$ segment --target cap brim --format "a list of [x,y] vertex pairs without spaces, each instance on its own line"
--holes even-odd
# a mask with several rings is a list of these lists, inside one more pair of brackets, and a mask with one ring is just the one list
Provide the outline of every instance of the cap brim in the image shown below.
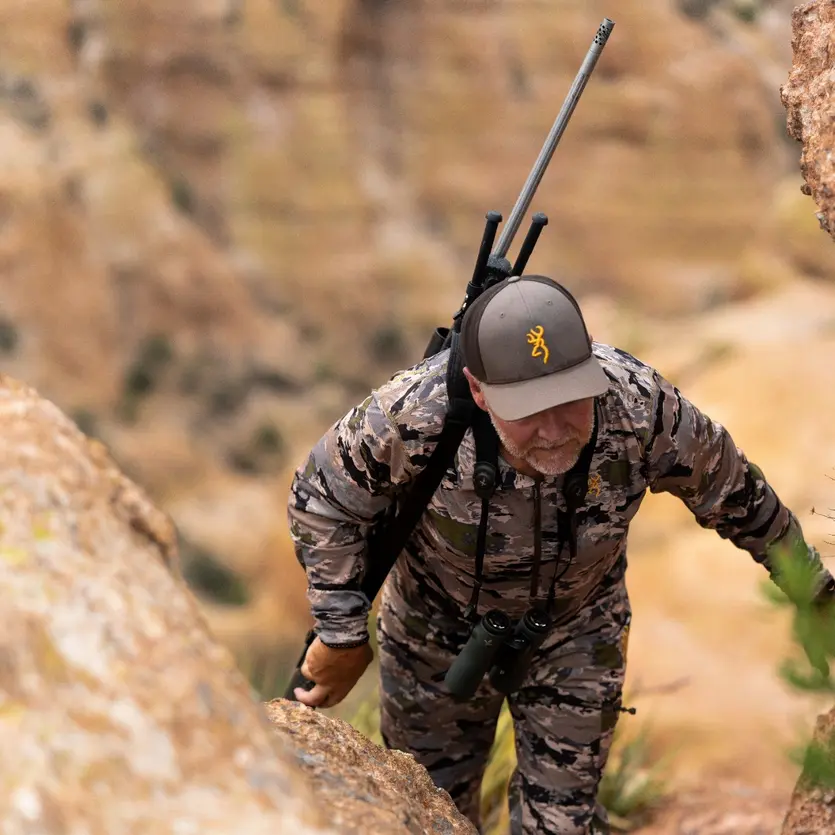
[[497,385],[481,384],[481,389],[489,407],[501,419],[509,421],[522,419],[542,411],[570,402],[602,395],[609,389],[609,381],[596,357],[592,355],[585,361],[569,369],[524,381]]

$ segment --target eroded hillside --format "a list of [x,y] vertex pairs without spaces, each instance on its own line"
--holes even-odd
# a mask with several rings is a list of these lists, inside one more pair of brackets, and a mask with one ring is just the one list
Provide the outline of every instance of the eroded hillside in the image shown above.
[[[810,510],[832,501],[822,448],[833,449],[828,357],[835,338],[835,249],[818,227],[813,202],[800,191],[799,146],[788,134],[778,88],[791,66],[789,7],[785,2],[572,2],[460,3],[354,0],[126,2],[7,0],[0,9],[0,339],[2,369],[38,387],[112,450],[117,460],[173,516],[183,538],[184,554],[209,586],[221,566],[232,566],[250,586],[243,608],[205,605],[217,633],[234,645],[296,646],[305,620],[302,577],[289,551],[283,513],[288,475],[309,442],[370,387],[419,357],[432,326],[445,324],[461,300],[488,208],[508,214],[601,18],[615,18],[616,28],[533,204],[551,218],[530,267],[562,278],[585,302],[596,339],[616,342],[655,364],[729,427],[822,545],[826,524]],[[810,716],[808,706],[783,691],[774,673],[785,626],[760,613],[758,569],[661,497],[651,497],[633,536],[631,586],[636,611],[631,675],[653,684],[688,677],[687,698],[646,700],[660,728],[701,763],[733,770],[754,728],[759,749],[744,765],[755,773],[779,767],[785,715]]]

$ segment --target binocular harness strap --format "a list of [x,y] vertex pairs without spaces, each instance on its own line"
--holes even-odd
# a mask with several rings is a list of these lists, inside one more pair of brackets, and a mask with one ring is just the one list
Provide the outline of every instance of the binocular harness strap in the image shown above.
[[[538,597],[539,577],[541,562],[541,545],[542,541],[541,530],[541,479],[537,478],[534,483],[533,489],[534,497],[534,556],[529,596],[529,600],[533,600]],[[560,552],[563,546],[560,545]]]
[[[598,406],[595,402],[593,430],[576,463],[566,475],[564,480],[563,491],[566,510],[558,510],[557,515],[559,538],[556,561],[547,599],[547,613],[551,615],[555,599],[557,583],[576,559],[577,551],[577,511],[582,505],[587,494],[589,469],[596,445],[598,432]],[[484,412],[476,415],[473,427],[476,450],[476,463],[474,473],[475,490],[481,497],[481,512],[476,544],[474,585],[470,600],[464,612],[464,618],[470,620],[475,617],[483,579],[484,558],[490,497],[495,489],[498,453],[498,437]],[[534,556],[529,597],[530,604],[537,598],[541,560],[541,505],[540,486],[541,478],[534,481]],[[558,574],[560,558],[567,541],[569,549],[569,557]],[[488,482],[492,473],[492,483]]]
[[[599,421],[597,400],[595,402],[592,433],[589,440],[583,449],[574,467],[566,474],[563,487],[566,511],[558,511],[558,528],[560,535],[558,554],[549,590],[547,605],[547,612],[552,615],[557,583],[576,559],[577,551],[577,512],[585,500],[588,489],[588,479],[591,462],[597,441]],[[566,538],[564,534],[566,530],[569,549],[569,558],[558,575],[557,569]]]
[[486,412],[479,409],[474,416],[472,429],[474,437],[476,457],[473,475],[474,489],[481,499],[481,512],[476,544],[475,575],[472,595],[464,614],[465,619],[471,619],[475,614],[483,578],[483,567],[489,511],[489,501],[495,489],[498,475],[498,463],[499,445],[498,436]]

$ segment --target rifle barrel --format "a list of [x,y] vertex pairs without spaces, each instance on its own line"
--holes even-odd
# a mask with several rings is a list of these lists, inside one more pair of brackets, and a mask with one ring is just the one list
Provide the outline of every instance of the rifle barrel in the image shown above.
[[615,24],[611,19],[605,17],[596,34],[537,159],[502,231],[493,253],[497,257],[504,258],[528,209],[541,180],[591,74]]

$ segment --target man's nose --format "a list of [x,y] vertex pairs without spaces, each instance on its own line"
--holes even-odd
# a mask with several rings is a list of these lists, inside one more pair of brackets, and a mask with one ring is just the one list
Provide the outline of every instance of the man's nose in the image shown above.
[[563,438],[566,433],[566,425],[562,416],[556,412],[546,413],[543,416],[539,428],[539,433],[542,438],[547,441],[557,441]]

